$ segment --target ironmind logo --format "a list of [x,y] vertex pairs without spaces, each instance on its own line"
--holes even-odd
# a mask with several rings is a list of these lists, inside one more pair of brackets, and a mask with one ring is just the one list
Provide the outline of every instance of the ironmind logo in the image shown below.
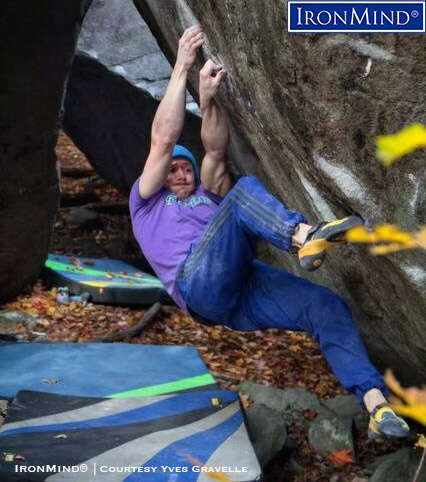
[[297,33],[425,33],[425,0],[405,1],[343,1],[287,0],[287,10],[288,32]]

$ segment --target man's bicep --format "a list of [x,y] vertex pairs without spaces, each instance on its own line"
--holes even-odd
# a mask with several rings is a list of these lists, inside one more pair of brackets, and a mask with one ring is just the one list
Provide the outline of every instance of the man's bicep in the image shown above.
[[142,198],[148,198],[160,190],[164,185],[168,175],[171,156],[170,149],[163,147],[158,147],[152,146],[139,180],[139,193]]

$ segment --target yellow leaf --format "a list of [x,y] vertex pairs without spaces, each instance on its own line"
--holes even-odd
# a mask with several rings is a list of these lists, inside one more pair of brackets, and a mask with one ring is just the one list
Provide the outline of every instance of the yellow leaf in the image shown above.
[[372,254],[377,255],[384,255],[411,248],[411,246],[403,245],[405,244],[395,243],[388,243],[388,244],[373,246],[370,247],[369,250]]
[[376,233],[372,231],[368,231],[364,226],[357,226],[348,230],[345,234],[345,238],[348,242],[371,243],[379,242],[380,241]]
[[399,158],[420,147],[426,147],[426,126],[420,123],[414,123],[393,134],[377,136],[375,140],[377,149],[376,153],[378,157],[384,165],[389,166]]
[[387,385],[399,398],[393,397],[390,404],[391,408],[395,410],[398,414],[409,417],[425,425],[426,425],[426,387],[419,388],[415,387],[403,388],[395,378],[390,370],[387,370],[384,378]]
[[218,472],[213,472],[212,468],[210,472],[209,470],[210,468],[197,458],[192,456],[187,456],[186,459],[195,466],[200,467],[200,468],[205,467],[205,471],[202,472],[208,477],[214,480],[216,480],[220,482],[231,482],[229,478],[225,474]]
[[388,241],[402,243],[404,244],[411,243],[413,239],[412,236],[395,225],[391,224],[383,224],[375,226],[375,231],[378,236],[380,240],[390,242]]
[[424,404],[402,405],[390,404],[391,408],[396,412],[401,415],[411,418],[425,425],[426,425],[426,405]]
[[423,248],[426,249],[426,228],[422,228],[413,234],[416,242],[418,246]]
[[402,230],[398,226],[391,224],[379,224],[372,227],[370,231],[363,226],[359,226],[352,228],[346,232],[346,240],[352,242],[376,243],[381,242],[394,242],[406,244],[407,243],[411,243],[413,239],[412,235]]
[[404,390],[394,376],[392,371],[387,369],[384,376],[384,380],[386,384],[390,389],[391,391],[401,398],[404,398]]
[[207,477],[212,478],[210,479],[216,480],[220,482],[231,482],[229,478],[224,474],[219,472],[215,473],[216,472],[212,472],[210,473],[206,473]]
[[301,349],[300,345],[292,344],[287,348],[292,352],[297,353],[301,350]]
[[244,409],[246,409],[253,403],[249,394],[247,394],[239,393],[239,395],[240,401]]
[[419,434],[419,437],[416,443],[415,444],[416,447],[418,447],[426,449],[426,438],[423,434]]
[[347,231],[345,237],[346,241],[353,242],[371,244],[370,248],[370,252],[377,255],[387,254],[406,249],[421,248],[426,249],[426,228],[422,228],[417,231],[411,233],[404,231],[397,226],[392,224],[380,224],[372,227],[369,231],[363,226],[357,226]]

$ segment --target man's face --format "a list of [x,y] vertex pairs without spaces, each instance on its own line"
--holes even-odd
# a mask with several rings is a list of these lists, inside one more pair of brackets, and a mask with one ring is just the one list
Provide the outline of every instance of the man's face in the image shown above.
[[195,190],[195,177],[191,162],[184,158],[177,157],[172,160],[166,181],[165,186],[174,192],[179,200],[185,199],[187,197]]

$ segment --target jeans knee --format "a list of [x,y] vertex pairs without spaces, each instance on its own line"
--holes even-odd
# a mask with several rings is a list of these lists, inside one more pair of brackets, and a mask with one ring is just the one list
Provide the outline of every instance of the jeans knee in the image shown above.
[[245,189],[250,188],[254,185],[256,185],[260,184],[260,182],[257,177],[253,176],[243,176],[238,179],[238,180],[235,185],[235,187],[239,187]]
[[334,309],[347,309],[347,305],[345,301],[341,297],[335,293],[330,289],[322,286],[319,294],[320,302],[325,305],[331,307]]
[[324,330],[341,330],[344,325],[353,325],[350,311],[345,301],[331,290],[324,287],[318,287],[315,294],[311,299],[310,308],[310,318],[312,325],[312,331],[315,339],[317,339],[320,332]]

